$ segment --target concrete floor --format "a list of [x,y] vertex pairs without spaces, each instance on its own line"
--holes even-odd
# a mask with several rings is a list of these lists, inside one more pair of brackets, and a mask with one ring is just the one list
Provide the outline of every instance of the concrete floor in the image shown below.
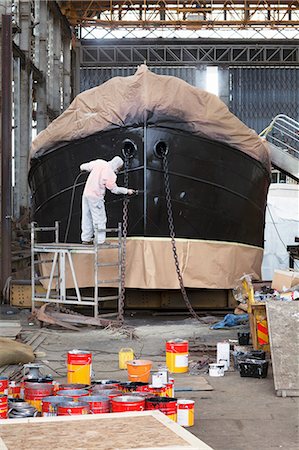
[[[241,378],[238,372],[230,371],[223,377],[213,378],[204,371],[197,376],[204,376],[215,390],[209,391],[181,392],[176,396],[195,400],[196,416],[194,427],[188,429],[215,450],[270,450],[274,449],[299,450],[298,426],[299,422],[299,398],[280,398],[275,395],[271,366],[267,379]],[[159,316],[155,317],[149,316],[140,318],[141,315],[127,318],[126,323],[135,327],[139,339],[131,341],[120,333],[102,329],[86,328],[79,332],[71,332],[46,328],[41,332],[46,335],[46,339],[38,348],[40,361],[46,365],[43,373],[51,373],[59,381],[66,381],[66,351],[76,348],[92,350],[93,356],[93,368],[96,379],[119,379],[123,381],[127,380],[126,371],[118,370],[118,352],[123,347],[133,347],[136,356],[153,360],[153,369],[165,361],[165,340],[177,337],[188,339],[196,339],[198,343],[213,344],[226,339],[236,339],[238,329],[220,330],[210,330],[208,325],[200,324],[195,320],[178,316],[174,318]],[[196,361],[203,355],[194,353],[189,356],[192,361]],[[186,374],[179,377],[185,377],[187,386],[192,378]]]

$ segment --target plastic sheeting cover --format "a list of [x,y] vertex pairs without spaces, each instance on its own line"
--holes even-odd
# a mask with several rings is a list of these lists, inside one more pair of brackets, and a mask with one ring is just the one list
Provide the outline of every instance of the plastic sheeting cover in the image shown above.
[[205,137],[214,140],[226,143],[232,147],[240,150],[263,163],[268,170],[270,166],[269,153],[267,143],[259,137],[255,131],[250,129],[232,114],[224,103],[216,96],[193,86],[176,77],[152,74],[145,65],[141,65],[133,76],[112,78],[102,85],[86,91],[77,96],[66,111],[62,114],[37,136],[33,142],[30,157],[39,156],[48,150],[62,145],[67,142],[80,139],[98,132],[115,128],[136,126],[142,124],[171,127]]

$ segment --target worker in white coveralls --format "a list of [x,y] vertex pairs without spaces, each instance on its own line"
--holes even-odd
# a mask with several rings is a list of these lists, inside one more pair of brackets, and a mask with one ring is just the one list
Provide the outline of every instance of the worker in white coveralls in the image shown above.
[[98,244],[104,243],[106,236],[106,231],[105,233],[107,219],[104,202],[106,188],[115,194],[126,194],[131,195],[135,192],[133,189],[129,189],[122,187],[118,187],[116,183],[117,178],[117,174],[124,164],[123,160],[119,156],[115,156],[111,161],[107,161],[100,159],[94,160],[80,165],[80,170],[90,172],[90,173],[87,179],[82,198],[82,216],[81,229],[82,227],[81,239],[83,244],[91,244],[94,236],[96,226],[98,230]]

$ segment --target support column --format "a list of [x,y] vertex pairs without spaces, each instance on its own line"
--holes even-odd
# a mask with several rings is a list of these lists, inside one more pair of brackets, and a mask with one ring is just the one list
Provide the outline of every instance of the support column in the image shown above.
[[60,20],[54,16],[53,26],[54,24],[53,33],[53,91],[52,96],[53,94],[53,109],[56,116],[59,116],[61,112],[61,106],[62,100],[61,102],[62,80],[62,65],[61,58],[62,54],[61,31],[61,27]]
[[47,38],[48,32],[47,30],[48,26],[47,17],[48,19],[47,1],[43,0],[35,0],[35,19],[38,23],[35,36],[35,64],[39,70],[43,73],[44,79],[38,82],[36,89],[37,111],[37,134],[47,127],[48,123],[47,106]]
[[[32,140],[32,72],[28,63],[21,69],[20,76],[20,131],[21,141],[19,147],[15,149],[15,171],[16,177],[15,192],[17,219],[29,208],[29,193],[27,177],[28,163],[28,158]],[[27,58],[31,58],[31,36],[32,32],[31,23],[31,3],[28,1],[23,1],[19,3],[20,9],[20,26],[21,32],[19,36],[19,47],[23,51]]]
[[70,39],[68,36],[64,35],[63,40],[63,110],[64,110],[70,105],[71,97],[71,50],[70,46],[71,44]]
[[79,40],[76,40],[75,46],[73,46],[72,53],[72,98],[76,97],[80,92],[80,60],[81,44]]
[[[12,157],[12,19],[11,14],[3,14],[0,16],[1,24],[1,90],[0,94],[1,104],[0,110],[1,112],[1,268],[0,293],[2,294],[4,288],[7,280],[11,275],[11,259],[12,203],[12,183],[11,179],[12,169],[11,165]],[[0,4],[0,11],[8,11],[7,5]]]
[[225,67],[219,67],[218,69],[219,97],[228,107],[229,105],[229,91],[230,93],[229,84],[229,68]]

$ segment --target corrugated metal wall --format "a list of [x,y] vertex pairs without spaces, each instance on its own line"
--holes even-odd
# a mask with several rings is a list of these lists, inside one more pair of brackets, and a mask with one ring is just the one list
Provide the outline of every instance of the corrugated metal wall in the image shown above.
[[230,110],[247,125],[255,130],[259,133],[269,124],[272,118],[281,113],[285,114],[299,121],[299,69],[288,67],[275,68],[265,67],[241,67],[239,68],[230,68]]
[[[136,72],[136,67],[101,67],[95,68],[81,67],[80,72],[80,90],[83,91],[99,85],[112,78],[118,76],[124,77],[132,75]],[[167,66],[150,66],[151,71],[157,74],[175,76],[184,80],[192,85],[197,85],[197,78],[196,74],[200,69],[190,66],[175,67]]]

